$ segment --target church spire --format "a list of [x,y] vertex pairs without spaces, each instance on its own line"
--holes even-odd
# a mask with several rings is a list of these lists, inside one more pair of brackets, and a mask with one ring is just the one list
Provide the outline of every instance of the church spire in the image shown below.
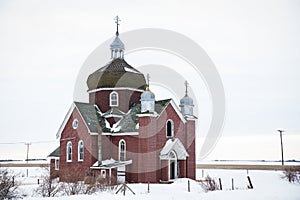
[[184,82],[185,86],[185,96],[188,96],[188,82],[186,81]]
[[116,36],[114,40],[110,46],[111,52],[111,59],[121,58],[122,60],[124,57],[124,53],[125,47],[122,41],[120,40],[119,35],[119,30],[118,28],[120,24],[119,22],[121,21],[119,17],[117,15],[114,19],[117,26]]
[[119,35],[118,28],[120,24],[119,25],[119,21],[121,21],[119,17],[117,15],[114,19],[117,26],[116,36],[118,36]]
[[149,89],[150,75],[148,73],[146,77],[147,79],[147,83],[146,81],[147,85],[147,90],[149,90]]

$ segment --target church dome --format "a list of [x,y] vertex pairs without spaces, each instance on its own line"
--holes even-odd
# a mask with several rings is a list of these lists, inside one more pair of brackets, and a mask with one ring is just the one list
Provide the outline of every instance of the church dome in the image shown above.
[[193,99],[186,95],[180,100],[180,104],[183,105],[188,105],[193,106]]
[[144,90],[145,89],[147,84],[146,83],[144,75],[140,72],[128,64],[125,60],[120,58],[116,58],[109,62],[108,64],[94,72],[95,73],[90,74],[87,80],[88,90],[92,90],[100,88],[107,88],[124,87]]
[[146,91],[144,91],[141,95],[141,101],[151,101],[155,100],[155,96],[153,92],[151,92],[147,87]]

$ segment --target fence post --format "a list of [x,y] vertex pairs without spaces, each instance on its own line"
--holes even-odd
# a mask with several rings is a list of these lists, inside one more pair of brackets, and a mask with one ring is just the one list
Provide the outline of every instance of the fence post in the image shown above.
[[234,179],[232,177],[232,190],[234,190]]
[[148,193],[150,193],[150,183],[148,181]]
[[188,180],[188,192],[190,192],[190,180]]
[[219,182],[220,190],[222,190],[222,185],[221,178],[219,178]]
[[249,184],[248,188],[251,189],[253,189],[253,186],[251,180],[249,176],[247,176],[247,177]]

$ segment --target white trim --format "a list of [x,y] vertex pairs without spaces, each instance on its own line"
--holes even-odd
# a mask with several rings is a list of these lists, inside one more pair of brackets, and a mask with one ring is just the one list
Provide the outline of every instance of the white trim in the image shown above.
[[74,101],[68,111],[68,112],[63,121],[63,122],[60,127],[56,135],[56,139],[60,139],[62,133],[67,123],[70,118],[70,117],[74,110],[76,108],[81,118],[87,129],[89,134],[92,135],[97,134],[99,133],[94,133],[90,132],[90,130],[84,119],[76,105]]
[[111,91],[118,90],[130,90],[140,92],[144,92],[144,90],[140,89],[133,88],[127,87],[115,87],[113,88],[99,88],[88,91],[88,93],[99,92],[97,91],[102,91],[113,90]]
[[[178,166],[177,166],[178,164],[176,152],[172,151],[168,154],[174,153],[173,154],[175,155],[175,158],[169,158],[168,161],[168,180],[174,180],[178,178],[178,174],[177,170]],[[174,172],[175,176],[174,179],[171,179],[171,163],[173,160],[175,164],[173,165],[175,165],[174,168]]]
[[117,133],[103,132],[102,131],[102,135],[117,136],[127,136],[127,135],[131,136],[132,134],[132,136],[139,135],[139,132],[131,132]]
[[170,99],[169,103],[166,105],[159,115],[159,117],[161,116],[164,111],[165,111],[169,104],[171,104],[175,111],[182,121],[184,123],[188,122],[186,120],[180,111],[173,99]]
[[158,117],[159,116],[156,112],[154,113],[150,113],[140,114],[136,114],[136,116],[141,117]]
[[59,170],[60,159],[59,158],[55,158],[54,161],[54,166],[55,170]]
[[[80,140],[78,143],[78,161],[80,162],[84,161],[84,143],[83,140]],[[81,160],[80,157],[80,144],[82,141],[83,149],[83,157]]]
[[125,166],[131,164],[132,164],[132,160],[129,160],[125,161],[121,161],[123,162],[115,161],[115,165],[109,166],[111,167],[105,166],[98,166],[98,161],[94,162],[96,163],[94,164],[89,168],[92,169],[111,169],[116,168],[121,166]]
[[[118,107],[119,105],[119,95],[116,91],[112,91],[109,95],[109,103],[110,107]],[[112,100],[112,95],[116,94],[114,95],[116,95],[116,100]],[[113,106],[112,101],[116,101],[116,104],[114,105]]]
[[74,130],[78,128],[79,122],[77,118],[75,118],[72,123],[72,126]]
[[[72,146],[73,146],[71,141],[67,142],[67,143],[66,147],[67,145],[66,152],[66,162],[72,162],[73,153],[73,149]],[[69,144],[72,144],[70,145],[71,153],[70,151],[71,157],[71,159],[68,159],[69,155],[69,150],[68,152],[69,148]]]
[[73,102],[67,113],[67,114],[64,119],[56,135],[56,139],[60,139],[62,133],[70,117],[73,112],[74,108],[76,107],[74,102]]
[[[126,159],[126,141],[124,139],[120,139],[119,142],[118,151],[118,155],[119,161],[125,161]],[[121,160],[121,143],[124,142],[124,153],[123,151],[124,155],[124,159]]]
[[108,114],[109,115],[105,115],[104,118],[116,117],[123,118],[123,116],[122,115]]
[[164,146],[161,150],[159,154],[160,161],[161,160],[168,160],[169,158],[169,153],[172,151],[174,151],[176,154],[178,160],[186,160],[187,157],[189,157],[189,155],[181,141],[177,138],[173,139],[168,139]]

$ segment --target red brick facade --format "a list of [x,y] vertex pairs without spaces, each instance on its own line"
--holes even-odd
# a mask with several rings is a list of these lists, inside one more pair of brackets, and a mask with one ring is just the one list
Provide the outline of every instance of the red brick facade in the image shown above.
[[[175,106],[176,106],[171,100],[159,115],[151,114],[140,114],[138,118],[139,128],[138,132],[133,134],[102,134],[101,139],[102,160],[106,160],[110,159],[119,160],[119,141],[123,139],[126,143],[126,160],[132,160],[132,164],[126,165],[126,182],[156,183],[170,180],[170,160],[160,160],[160,153],[167,141],[173,138],[179,138],[189,156],[184,159],[177,160],[177,174],[181,177],[187,177],[195,180],[196,172],[195,143],[195,121],[184,118]],[[98,135],[94,133],[90,133],[86,123],[78,110],[75,106],[65,124],[60,137],[60,162],[59,171],[54,169],[54,159],[51,163],[51,173],[53,177],[59,176],[61,181],[74,181],[74,177],[79,180],[83,180],[90,175],[100,174],[100,170],[91,169],[91,167],[98,159]],[[118,108],[124,112],[128,111],[131,104],[139,102],[140,92],[126,90],[122,91],[118,90],[119,98],[119,104]],[[109,94],[114,90],[104,90],[94,93],[90,93],[90,102],[97,104],[103,113],[110,109],[109,104]],[[84,145],[84,157],[83,161],[78,161],[78,145],[79,141],[83,141]],[[173,137],[167,137],[166,132],[168,119],[172,121],[174,126],[174,133]],[[68,142],[72,142],[72,160],[67,162],[67,146]],[[74,119],[78,119],[78,126],[75,130],[72,125]],[[117,168],[112,169],[112,176],[117,178]],[[110,174],[107,169],[106,175]],[[97,130],[101,132],[101,127]],[[132,95],[130,98],[126,97]]]
[[128,112],[129,108],[135,103],[139,103],[140,101],[140,96],[142,92],[138,91],[135,90],[135,91],[127,89],[121,90],[116,90],[110,89],[112,90],[102,90],[94,92],[90,92],[89,95],[89,102],[92,103],[96,104],[101,111],[101,112],[105,113],[106,112],[111,108],[109,98],[110,100],[110,93],[114,91],[118,93],[118,101],[119,105],[115,107],[117,108],[125,113]]

